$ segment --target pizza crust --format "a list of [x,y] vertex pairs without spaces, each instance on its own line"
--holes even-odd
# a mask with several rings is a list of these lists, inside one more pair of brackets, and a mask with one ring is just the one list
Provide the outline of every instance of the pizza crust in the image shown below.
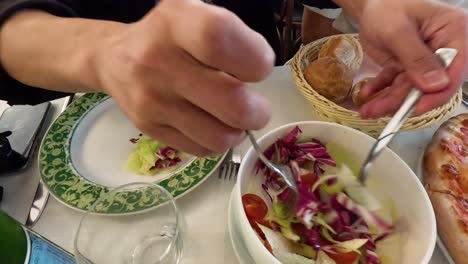
[[468,128],[468,112],[452,118],[445,122],[437,131],[434,135],[432,140],[425,152],[423,160],[423,175],[425,184],[436,215],[438,233],[456,264],[463,264],[468,263],[468,153],[464,152],[468,149],[468,133],[464,130]]

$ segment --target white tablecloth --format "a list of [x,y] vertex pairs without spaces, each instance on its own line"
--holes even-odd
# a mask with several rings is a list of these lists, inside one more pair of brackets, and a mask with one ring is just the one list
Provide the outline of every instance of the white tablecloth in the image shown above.
[[[215,174],[192,192],[177,200],[179,206],[186,218],[188,225],[186,232],[187,242],[187,249],[183,263],[225,263],[229,264],[237,262],[230,243],[227,225],[227,211],[229,195],[234,183],[220,180]],[[280,125],[297,121],[317,119],[311,107],[298,91],[293,83],[288,65],[276,68],[270,78],[263,82],[251,85],[252,89],[256,89],[270,99],[273,109],[273,118],[266,128],[255,133],[259,136]],[[38,232],[69,251],[73,251],[73,237],[82,214],[66,207],[51,197],[42,216],[34,228]],[[415,170],[419,158],[425,145],[433,134],[434,129],[427,129],[418,132],[404,133],[396,137],[390,147],[399,155]],[[430,264],[439,264],[446,263],[439,249],[436,249]],[[249,146],[246,141],[238,147],[244,154]],[[37,169],[29,168],[35,172],[31,177],[39,177]],[[468,108],[462,107],[458,112],[467,112]],[[10,213],[14,214],[14,210],[10,207]]]

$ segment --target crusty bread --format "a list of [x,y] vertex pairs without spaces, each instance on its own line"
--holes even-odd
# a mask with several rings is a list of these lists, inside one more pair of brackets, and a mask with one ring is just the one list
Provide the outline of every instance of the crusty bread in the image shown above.
[[361,66],[363,59],[363,51],[361,46],[358,40],[352,36],[344,35],[337,35],[328,39],[326,43],[322,46],[319,52],[318,58],[329,57],[333,57],[337,58],[346,65],[355,73],[358,71]]
[[423,172],[424,182],[434,209],[436,216],[438,232],[445,246],[456,263],[461,264],[468,263],[468,170],[468,113],[464,113],[450,119],[443,124],[441,126],[434,135],[424,154],[423,165]]
[[351,70],[337,58],[331,57],[324,57],[314,61],[307,66],[304,73],[305,78],[315,91],[330,100],[336,103],[340,103],[347,99],[351,89],[353,80],[353,74]]
[[362,88],[367,84],[370,79],[371,78],[366,78],[360,81],[355,84],[354,85],[352,89],[352,100],[355,105],[359,107],[361,106],[370,100],[372,99],[369,97],[365,97],[360,94]]
[[353,85],[352,92],[352,100],[355,105],[359,107],[365,104],[375,98],[389,91],[390,87],[385,88],[378,92],[370,96],[366,96],[366,97],[361,94],[361,89],[373,78],[366,78],[362,80]]

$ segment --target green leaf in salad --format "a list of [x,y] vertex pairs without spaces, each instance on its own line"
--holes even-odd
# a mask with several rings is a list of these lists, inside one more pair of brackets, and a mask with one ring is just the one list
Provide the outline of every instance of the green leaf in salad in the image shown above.
[[343,191],[344,187],[345,186],[341,183],[337,181],[336,182],[330,185],[328,184],[324,184],[320,186],[320,189],[324,191],[326,194],[331,195],[336,194]]
[[300,255],[311,259],[315,259],[317,255],[317,252],[310,246],[306,244],[301,243],[297,243],[299,247],[296,252],[296,253]]
[[322,214],[318,214],[314,217],[313,221],[317,224],[320,225],[325,228],[330,232],[333,234],[336,234],[336,231],[329,225],[327,223],[324,219],[324,216]]
[[341,165],[347,165],[353,173],[353,175],[359,175],[360,169],[360,167],[356,161],[352,159],[353,155],[348,151],[344,148],[337,144],[333,143],[328,143],[325,145],[327,151],[333,159],[336,162],[338,166]]
[[361,183],[353,173],[349,167],[343,164],[341,165],[337,176],[338,182],[342,183],[344,187],[344,190],[352,200],[370,210],[371,211],[375,211],[380,209],[381,207],[380,203],[374,196],[366,186]]
[[127,167],[130,172],[143,175],[148,175],[153,174],[155,170],[151,168],[153,168],[157,160],[156,152],[160,149],[167,147],[161,143],[146,136],[142,136],[135,144],[135,148],[131,154],[130,154],[126,164]]
[[280,226],[280,229],[283,236],[292,241],[297,242],[301,239],[292,229],[290,223],[288,227],[286,227]]
[[275,199],[273,202],[271,211],[276,220],[279,220],[278,224],[280,224],[280,222],[287,221],[288,221],[289,224],[290,218],[292,218],[294,216],[290,209],[288,207],[285,203],[278,199]]
[[272,250],[273,254],[277,258],[283,263],[292,263],[303,264],[316,263],[312,260],[316,258],[316,251],[311,247],[305,244],[294,242],[284,237],[282,234],[262,225],[258,225],[264,234],[266,239],[270,245]]
[[298,223],[300,222],[295,216],[293,212],[289,209],[285,203],[280,200],[275,198],[272,204],[272,206],[267,215],[266,220],[274,222],[280,226],[280,229],[283,235],[288,239],[296,242],[300,240],[300,237],[293,231],[291,227],[291,223]]
[[[402,256],[404,255],[403,250],[404,252],[403,242],[408,234],[405,232],[393,232],[383,239],[377,242],[376,253],[378,254],[382,264],[397,263],[402,263]],[[377,213],[384,219],[390,222],[394,223],[398,223],[398,215],[397,210],[394,203],[391,199],[387,199],[382,202],[382,207]],[[370,225],[370,230],[378,234],[378,229]],[[389,254],[390,251],[394,254]]]
[[327,240],[332,243],[336,243],[334,244],[340,243],[340,242],[332,238],[332,237],[328,229],[324,227],[323,226],[320,230],[321,235]]
[[338,176],[333,174],[329,174],[327,175],[323,175],[319,177],[317,181],[316,181],[312,187],[312,192],[314,192],[319,186],[323,186],[327,184],[324,184],[329,180],[336,179],[337,177]]
[[326,174],[321,176],[320,177],[317,181],[316,181],[312,187],[312,191],[314,192],[318,187],[320,191],[321,191],[328,195],[332,195],[343,191],[344,187],[343,183],[336,181],[332,184],[330,185],[326,183],[327,181],[338,178],[336,174]]
[[345,241],[335,244],[335,248],[338,249],[336,250],[342,253],[346,253],[352,251],[357,252],[355,253],[361,254],[360,250],[359,249],[369,240],[365,239],[354,239],[346,241]]

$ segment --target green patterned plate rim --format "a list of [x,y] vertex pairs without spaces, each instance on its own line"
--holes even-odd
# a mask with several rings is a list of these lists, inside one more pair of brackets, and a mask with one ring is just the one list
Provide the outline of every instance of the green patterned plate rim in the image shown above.
[[[70,157],[70,144],[75,130],[82,119],[95,107],[109,98],[107,94],[97,93],[83,95],[68,106],[65,111],[60,114],[46,132],[41,144],[39,154],[39,167],[42,181],[52,195],[67,206],[80,211],[86,211],[102,196],[114,188],[103,186],[92,182],[83,177],[75,170]],[[178,198],[185,194],[198,185],[215,171],[225,156],[216,156],[218,157],[197,158],[181,171],[156,183],[165,188],[174,198]],[[150,195],[144,190],[122,191],[112,199],[105,208],[100,208],[99,213],[107,215],[137,213],[163,204],[166,200],[161,198],[158,194]]]

